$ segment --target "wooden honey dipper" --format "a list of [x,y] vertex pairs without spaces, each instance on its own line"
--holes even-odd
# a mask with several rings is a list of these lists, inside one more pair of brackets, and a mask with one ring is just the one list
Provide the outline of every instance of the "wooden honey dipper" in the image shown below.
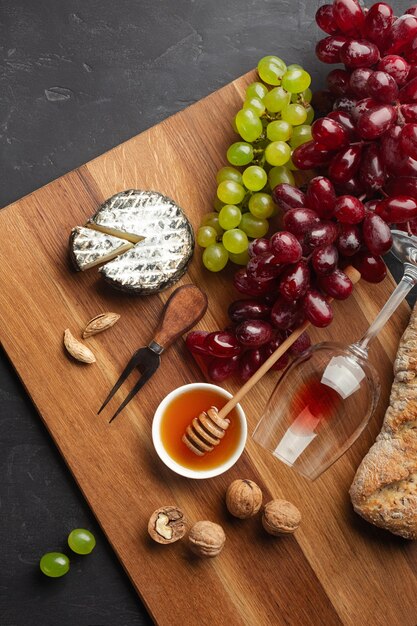
[[[294,331],[290,335],[261,366],[252,376],[237,392],[226,404],[220,411],[215,407],[210,407],[207,412],[203,412],[188,425],[182,438],[182,440],[187,446],[191,450],[198,456],[203,456],[207,453],[212,451],[221,441],[231,421],[227,417],[233,409],[251,389],[269,370],[311,324],[306,320],[299,328]],[[349,266],[344,270],[354,285],[360,280],[361,275],[353,266]],[[329,298],[329,302],[333,299]]]

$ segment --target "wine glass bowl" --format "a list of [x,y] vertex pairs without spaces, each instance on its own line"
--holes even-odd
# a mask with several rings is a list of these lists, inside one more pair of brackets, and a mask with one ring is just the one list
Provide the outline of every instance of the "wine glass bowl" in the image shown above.
[[277,458],[311,480],[315,480],[339,458],[349,448],[365,427],[378,402],[380,391],[377,373],[367,359],[367,355],[354,347],[328,342],[311,347],[290,366],[273,391],[264,413],[253,434],[254,440],[273,454]]

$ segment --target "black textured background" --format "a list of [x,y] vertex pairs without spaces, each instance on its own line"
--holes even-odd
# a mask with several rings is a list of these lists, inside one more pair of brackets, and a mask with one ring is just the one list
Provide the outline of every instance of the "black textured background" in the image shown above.
[[[319,65],[314,56],[314,46],[319,34],[313,20],[319,1],[273,0],[0,0],[0,207],[10,203],[214,91],[254,66],[263,54],[279,54],[289,63],[302,63],[312,73],[315,87],[322,84],[327,68]],[[0,626],[137,626],[151,622],[91,514],[4,354],[0,352]],[[97,546],[92,556],[73,558],[70,574],[60,580],[45,579],[38,571],[38,558],[46,551],[64,548],[66,537],[72,527],[88,527],[96,534]],[[398,13],[409,4],[395,1]]]

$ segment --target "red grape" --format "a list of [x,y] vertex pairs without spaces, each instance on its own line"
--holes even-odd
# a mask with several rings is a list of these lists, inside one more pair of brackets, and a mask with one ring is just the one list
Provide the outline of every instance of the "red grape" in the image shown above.
[[325,32],[331,35],[338,33],[338,27],[335,20],[333,6],[330,4],[325,4],[318,9],[316,13],[315,18],[317,25]]
[[310,141],[297,147],[292,154],[293,163],[300,169],[312,169],[327,164],[331,158],[331,154],[328,150],[324,150],[314,141]]
[[279,290],[282,296],[291,301],[298,300],[306,291],[309,285],[310,279],[310,272],[308,266],[303,260],[290,267],[282,274]]
[[336,269],[334,272],[326,276],[321,276],[319,279],[319,286],[326,294],[338,300],[343,300],[349,297],[353,289],[353,284],[349,277],[340,269]]
[[350,89],[354,95],[360,98],[365,98],[369,95],[368,90],[368,79],[373,75],[373,70],[366,68],[357,68],[351,73],[349,81],[349,85]]
[[237,323],[250,319],[269,319],[271,308],[266,304],[257,300],[249,299],[241,299],[243,300],[238,300],[231,303],[228,309],[228,315],[232,322]]
[[369,78],[367,86],[368,90],[370,96],[381,102],[390,104],[396,100],[398,96],[398,87],[393,77],[387,73],[382,71],[375,71]]
[[356,176],[345,182],[336,186],[336,191],[338,195],[349,195],[360,196],[364,194],[365,190],[364,186],[359,179],[358,176]]
[[345,256],[352,256],[358,252],[361,246],[361,236],[359,228],[355,225],[343,224],[341,226],[341,231],[337,240],[337,246],[340,253]]
[[351,179],[356,173],[360,165],[362,149],[361,145],[350,145],[349,147],[339,152],[333,159],[329,167],[329,177],[335,182],[340,183],[344,183]]
[[362,113],[372,110],[372,109],[380,104],[372,98],[368,97],[358,101],[351,113],[352,119],[356,123]]
[[186,346],[192,353],[204,355],[206,356],[210,354],[209,350],[205,343],[206,337],[210,334],[206,331],[198,330],[189,332],[186,338]]
[[334,0],[333,5],[335,22],[340,30],[344,33],[350,34],[355,31],[360,31],[364,22],[365,16],[357,0]]
[[417,124],[407,123],[402,129],[400,137],[400,144],[402,151],[408,156],[417,159]]
[[316,48],[316,54],[319,60],[325,63],[331,64],[340,62],[340,51],[343,46],[349,41],[347,37],[339,35],[332,35],[321,40],[317,43]]
[[405,13],[408,14],[415,16],[417,16],[417,5],[413,5],[413,6],[406,10]]
[[332,221],[323,221],[318,224],[312,227],[306,234],[306,242],[310,249],[313,250],[318,247],[326,246],[332,244],[336,239],[338,234],[338,230],[336,224]]
[[311,345],[311,341],[309,336],[307,332],[303,332],[298,338],[291,346],[288,351],[291,355],[297,357],[304,353],[309,349]]
[[248,247],[248,253],[250,257],[265,253],[270,251],[269,240],[265,238],[258,238],[251,241]]
[[208,334],[205,340],[205,347],[207,347],[208,353],[216,357],[225,358],[234,356],[240,354],[241,349],[235,335],[233,333],[226,331],[217,331]]
[[384,134],[395,122],[397,118],[397,111],[393,106],[385,104],[383,105],[379,105],[368,111],[361,113],[358,119],[357,126],[358,131],[361,137],[368,140],[372,140],[377,138]]
[[242,268],[235,273],[233,279],[234,287],[240,292],[246,295],[253,296],[260,296],[272,291],[277,287],[277,283],[274,279],[262,282],[262,283],[251,280],[247,273],[246,268]]
[[333,94],[339,96],[343,96],[349,92],[350,73],[348,71],[341,69],[333,69],[327,76],[326,80],[329,91]]
[[281,330],[288,330],[296,327],[303,322],[304,318],[303,311],[298,302],[296,301],[291,302],[281,296],[276,301],[271,312],[271,323],[277,328]]
[[377,69],[385,72],[392,76],[398,85],[401,86],[405,84],[410,71],[410,67],[409,63],[401,57],[397,55],[387,55],[382,58],[377,67]]
[[382,136],[380,144],[380,153],[387,170],[397,173],[396,170],[401,162],[405,160],[400,148],[399,138],[402,130],[400,126],[396,125],[389,129],[387,133]]
[[357,99],[352,96],[345,96],[339,98],[334,102],[333,106],[333,110],[336,111],[350,113],[357,104]]
[[342,111],[336,110],[338,111],[333,111],[329,113],[327,117],[336,121],[344,127],[348,132],[351,140],[357,139],[356,127],[353,122],[351,115],[346,111]]
[[403,53],[407,60],[411,63],[416,63],[417,61],[417,36],[415,36],[407,45],[407,46],[403,52]]
[[324,275],[332,273],[336,269],[338,262],[339,257],[337,248],[333,245],[329,245],[327,246],[321,247],[314,250],[311,261],[316,274],[320,275]]
[[252,348],[260,347],[262,345],[270,341],[272,337],[273,331],[271,325],[267,322],[263,320],[244,320],[236,329],[236,336],[241,345]]
[[343,126],[336,121],[329,118],[325,117],[315,121],[312,126],[312,135],[314,140],[325,150],[338,150],[349,144],[349,137],[348,133]]
[[402,116],[403,117],[405,122],[408,123],[413,123],[417,122],[417,104],[404,104],[400,106],[400,117]]
[[237,369],[239,365],[239,356],[235,356],[231,358],[213,358],[210,362],[207,367],[208,378],[215,382],[222,382],[231,376]]
[[348,68],[370,67],[376,64],[380,58],[380,54],[376,45],[365,40],[357,40],[351,39],[340,48],[339,58],[341,62],[345,64]]
[[390,196],[397,196],[402,194],[413,197],[415,199],[417,199],[417,178],[411,177],[396,177],[390,179],[384,190]]
[[306,201],[305,194],[299,189],[290,184],[282,183],[275,187],[272,194],[275,203],[279,205],[284,211],[287,211],[294,208],[305,207],[306,205]]
[[359,175],[360,180],[366,188],[368,190],[378,190],[384,186],[386,178],[385,170],[379,146],[375,143],[370,143],[365,148],[363,153]]
[[378,256],[386,253],[392,247],[392,236],[391,231],[387,223],[377,214],[370,213],[364,218],[362,229],[364,242],[371,253]]
[[284,231],[280,231],[272,235],[270,242],[271,248],[277,263],[295,263],[301,259],[302,253],[302,248],[296,237],[292,233]]
[[365,218],[365,208],[362,202],[354,196],[349,195],[345,195],[340,197],[336,200],[335,209],[335,215],[339,222],[346,224],[358,224]]
[[354,266],[361,274],[362,278],[368,282],[375,283],[381,282],[385,277],[387,272],[385,264],[383,260],[380,256],[376,256],[366,251],[362,251],[355,255],[352,260]]
[[412,79],[403,86],[399,93],[399,101],[405,104],[410,103],[417,102],[417,77],[415,77]]
[[395,54],[400,53],[417,33],[417,20],[415,17],[406,14],[398,18],[392,25],[388,34],[387,47],[385,51],[388,54]]
[[387,35],[393,21],[393,10],[388,4],[381,2],[376,2],[369,10],[365,18],[364,33],[366,38],[381,47],[381,43],[383,44],[387,38]]
[[409,220],[417,217],[417,201],[412,197],[400,195],[401,196],[391,197],[386,199],[379,203],[376,209],[376,214],[380,216],[383,220],[389,224],[394,223],[401,223],[409,221]]
[[249,279],[257,283],[267,282],[279,276],[282,271],[281,266],[277,263],[273,253],[268,252],[250,258],[249,262],[247,263],[246,270]]
[[307,319],[316,327],[325,327],[329,325],[333,318],[333,312],[331,306],[321,294],[317,290],[309,289],[303,299],[303,301],[305,314]]
[[336,199],[336,194],[333,185],[330,180],[322,176],[318,176],[311,180],[308,186],[306,196],[306,200],[308,207],[314,210],[320,218],[328,219],[332,217],[334,212],[334,207]]
[[285,214],[283,219],[285,228],[296,236],[303,235],[315,225],[319,223],[319,218],[316,212],[310,209],[304,208],[299,208],[297,209],[292,209]]
[[[279,334],[276,333],[275,337],[263,348],[266,358],[269,358],[279,347],[282,343],[282,339]],[[287,351],[278,359],[271,369],[276,371],[283,369],[288,365],[289,361],[289,356]]]
[[266,359],[265,353],[263,349],[256,348],[245,352],[240,359],[239,363],[238,372],[239,378],[244,382],[246,381],[256,372]]

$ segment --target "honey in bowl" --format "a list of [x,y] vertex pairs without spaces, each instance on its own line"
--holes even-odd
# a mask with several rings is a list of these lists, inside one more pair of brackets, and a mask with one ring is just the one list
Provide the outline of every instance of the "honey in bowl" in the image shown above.
[[202,471],[214,469],[226,463],[235,453],[242,439],[242,423],[235,408],[228,415],[230,424],[218,446],[203,456],[198,456],[190,450],[182,440],[186,428],[201,412],[206,411],[213,405],[220,410],[228,400],[221,392],[210,386],[205,387],[192,385],[185,387],[181,393],[171,399],[162,412],[159,429],[161,443],[168,455],[178,464],[191,470]]

